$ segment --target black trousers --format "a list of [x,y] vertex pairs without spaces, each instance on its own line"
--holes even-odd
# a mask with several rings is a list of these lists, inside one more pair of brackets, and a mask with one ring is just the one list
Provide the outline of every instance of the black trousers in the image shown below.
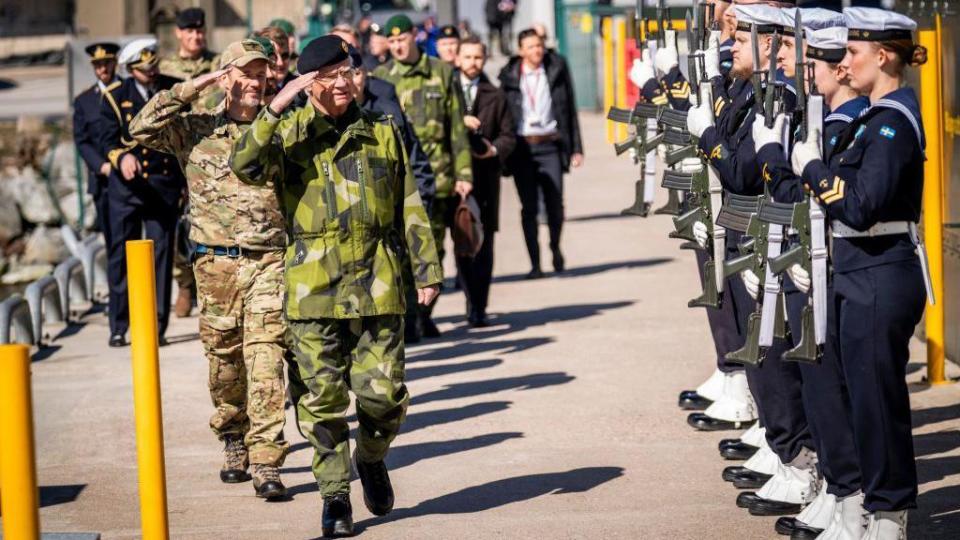
[[111,241],[111,231],[109,218],[110,214],[110,210],[109,197],[106,188],[100,190],[92,196],[96,213],[96,222],[104,238],[104,245],[109,249]]
[[129,309],[127,285],[127,273],[125,243],[129,240],[138,240],[144,237],[153,240],[159,336],[163,336],[168,325],[171,301],[172,264],[175,245],[175,233],[178,217],[176,204],[170,204],[159,197],[149,196],[139,197],[111,189],[109,222],[111,233],[110,243],[108,248],[109,314],[111,334],[125,334],[129,328]]
[[[725,292],[719,309],[705,308],[717,356],[717,366],[719,370],[725,373],[744,369],[741,365],[727,362],[725,358],[726,354],[739,348],[742,344],[742,339],[738,332],[738,327],[734,307],[734,303],[730,298],[730,286],[731,279],[727,279],[724,288]],[[695,250],[698,272],[702,283],[707,279],[715,279],[714,276],[704,276],[703,267],[708,258],[707,252],[700,249]]]
[[917,483],[909,394],[905,379],[906,366],[909,360],[909,342],[924,310],[926,297],[919,261],[914,260],[885,264],[834,275],[834,305],[837,315],[830,323],[830,339],[837,343],[840,364],[849,394],[849,410],[865,498],[864,506],[869,512],[902,510],[916,507]]
[[483,242],[477,255],[472,258],[457,257],[457,265],[459,278],[467,300],[467,314],[476,313],[480,315],[485,315],[487,310],[490,288],[493,274],[494,254],[494,243],[495,231],[485,229]]
[[559,252],[560,240],[564,218],[563,189],[563,172],[559,145],[555,142],[535,145],[520,142],[520,159],[514,159],[515,166],[514,177],[521,205],[521,222],[525,241],[532,267],[536,269],[540,269],[540,250],[538,232],[538,218],[541,196],[545,207],[550,238],[550,249],[555,253]]

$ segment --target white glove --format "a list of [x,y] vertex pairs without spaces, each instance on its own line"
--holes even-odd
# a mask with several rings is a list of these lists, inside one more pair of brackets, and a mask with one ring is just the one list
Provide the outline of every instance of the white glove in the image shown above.
[[808,134],[806,140],[796,143],[793,150],[791,161],[793,170],[798,176],[802,176],[804,168],[812,161],[821,159],[820,136],[819,131],[815,130]]
[[657,145],[656,149],[656,153],[657,157],[661,160],[665,161],[668,153],[668,148],[666,144],[661,143]]
[[711,32],[708,42],[708,47],[706,51],[704,51],[704,66],[708,79],[712,79],[721,75],[720,71],[719,54],[719,45],[720,31],[711,31]]
[[678,51],[673,44],[675,41],[668,40],[666,46],[657,50],[655,55],[654,64],[658,71],[665,75],[668,73],[679,64]]
[[756,300],[759,296],[760,284],[760,279],[751,269],[745,269],[740,274],[742,281],[751,297]]
[[681,160],[679,170],[684,173],[691,173],[695,174],[701,172],[703,169],[703,163],[700,158],[696,157],[691,157]]
[[697,138],[701,137],[703,133],[706,129],[714,124],[713,112],[711,104],[704,103],[688,109],[687,122],[687,129],[690,134]]
[[628,155],[632,161],[637,162],[638,160],[638,156],[637,151],[635,147],[631,147],[628,151]]
[[783,114],[776,115],[772,129],[765,126],[765,119],[763,115],[757,113],[752,128],[752,134],[754,141],[756,151],[771,143],[782,143],[781,139],[786,121],[786,116]]
[[805,293],[809,292],[811,285],[811,278],[808,272],[799,264],[794,264],[787,269],[787,273],[794,284],[801,292]]
[[709,237],[708,236],[708,230],[705,224],[700,221],[693,223],[692,232],[696,242],[702,249],[706,248]]
[[642,89],[646,83],[655,77],[654,67],[649,57],[649,50],[644,49],[641,59],[634,59],[633,65],[630,72],[630,78],[634,85]]

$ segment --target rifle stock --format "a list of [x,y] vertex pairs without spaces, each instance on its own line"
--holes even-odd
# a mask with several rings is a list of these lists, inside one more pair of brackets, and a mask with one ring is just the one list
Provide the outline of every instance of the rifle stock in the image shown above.
[[798,245],[789,249],[785,252],[778,256],[768,259],[768,265],[771,272],[775,275],[781,274],[788,269],[794,264],[803,264],[805,257],[805,251],[802,245]]
[[632,136],[627,139],[619,143],[614,144],[615,153],[618,157],[632,148],[636,148],[638,144],[638,136]]

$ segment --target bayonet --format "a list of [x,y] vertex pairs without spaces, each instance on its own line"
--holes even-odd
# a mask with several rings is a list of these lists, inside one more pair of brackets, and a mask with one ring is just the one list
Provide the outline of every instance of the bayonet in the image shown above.
[[763,110],[764,103],[763,101],[760,64],[759,51],[759,36],[756,24],[751,24],[751,34],[752,60],[753,74],[751,78],[754,94],[754,102],[759,110]]
[[769,128],[773,127],[773,123],[776,115],[777,89],[777,55],[779,51],[780,41],[780,35],[776,32],[771,35],[771,52],[768,61],[768,69],[766,77],[767,84],[764,96],[764,109],[765,125]]

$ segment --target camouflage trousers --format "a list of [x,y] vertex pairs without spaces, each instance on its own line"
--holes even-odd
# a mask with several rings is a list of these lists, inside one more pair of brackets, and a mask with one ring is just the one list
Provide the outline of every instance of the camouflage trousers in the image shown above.
[[312,469],[323,497],[350,491],[350,431],[345,415],[350,402],[349,389],[355,394],[359,428],[357,434],[357,455],[362,462],[374,462],[384,459],[405,418],[409,397],[404,381],[403,317],[399,315],[361,317],[357,319],[321,319],[305,321],[290,321],[288,337],[295,362],[289,366],[291,395],[295,403],[300,431],[315,448]]
[[286,326],[282,317],[283,271],[283,251],[270,251],[233,257],[203,254],[194,263],[200,310],[200,333],[209,366],[209,389],[215,410],[209,424],[220,440],[226,435],[243,435],[251,463],[282,465],[288,445],[283,439],[285,391],[283,370]]

